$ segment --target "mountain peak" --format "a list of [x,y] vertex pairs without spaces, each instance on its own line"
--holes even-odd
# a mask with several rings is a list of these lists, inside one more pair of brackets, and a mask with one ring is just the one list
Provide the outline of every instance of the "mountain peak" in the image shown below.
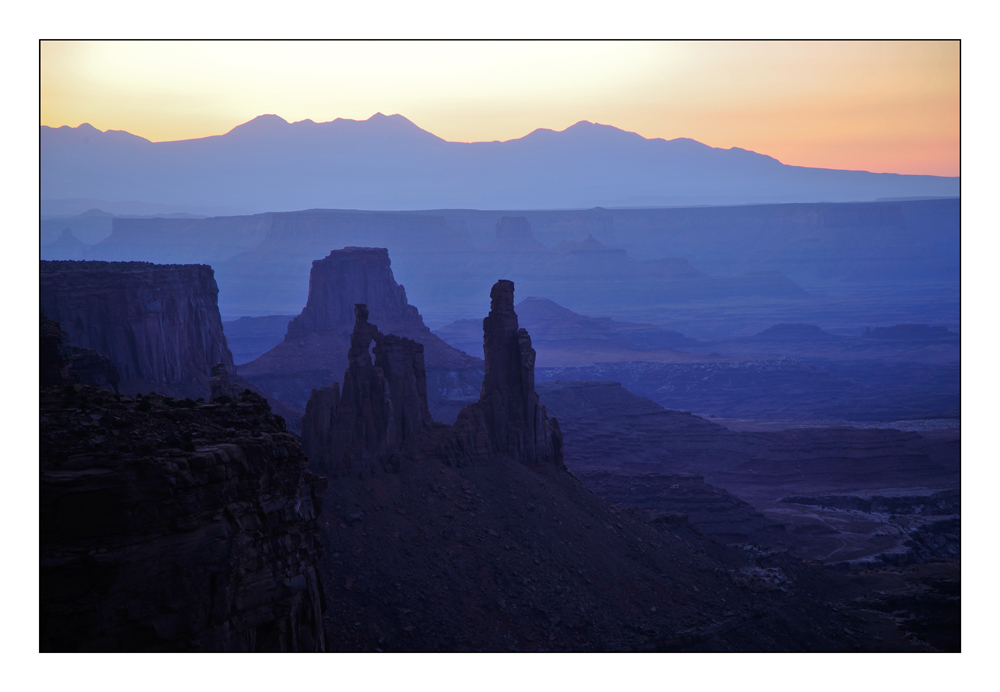
[[424,132],[421,128],[405,117],[399,114],[386,115],[380,112],[375,112],[366,122],[382,126],[390,127],[400,130],[417,130]]
[[241,133],[257,133],[272,132],[279,128],[290,124],[286,120],[275,114],[264,114],[256,117],[249,121],[235,127],[226,134]]

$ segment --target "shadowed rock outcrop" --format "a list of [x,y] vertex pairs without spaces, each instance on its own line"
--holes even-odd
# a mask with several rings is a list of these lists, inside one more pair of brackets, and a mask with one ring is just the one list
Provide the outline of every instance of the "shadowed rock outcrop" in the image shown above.
[[[218,290],[211,267],[203,265],[157,265],[140,262],[43,262],[40,275],[40,299],[42,311],[65,330],[72,346],[105,354],[120,374],[120,390],[128,394],[155,391],[175,396],[196,398],[209,396],[209,369],[220,362],[233,372],[232,356],[227,346],[217,305]],[[97,364],[89,363],[80,367],[93,371]]]
[[322,473],[328,473],[328,469],[332,468],[332,460],[333,452],[332,443],[336,428],[340,396],[339,384],[335,382],[331,386],[314,389],[306,407],[302,422],[301,440],[303,452],[309,460],[310,469]]
[[210,388],[210,395],[212,400],[218,399],[224,397],[232,398],[236,396],[240,393],[240,389],[234,381],[234,377],[224,363],[218,363],[211,368],[211,377],[209,382]]
[[303,435],[306,451],[315,470],[335,476],[369,474],[377,468],[398,472],[403,456],[416,457],[422,455],[421,446],[426,443],[434,423],[428,411],[423,346],[413,340],[393,335],[383,335],[376,326],[368,322],[369,312],[363,303],[355,306],[356,321],[348,355],[349,365],[343,376],[343,390],[338,399],[338,385],[313,390],[303,422]]
[[534,354],[527,331],[519,328],[513,306],[513,282],[501,280],[492,288],[492,310],[483,323],[486,369],[479,401],[461,410],[454,426],[435,423],[428,412],[423,346],[407,338],[382,334],[376,326],[368,322],[369,312],[364,304],[355,305],[356,319],[348,357],[350,363],[343,377],[344,387],[337,402],[337,386],[313,390],[304,420],[303,438],[313,469],[333,476],[364,475],[379,467],[392,473],[408,460],[436,459],[452,466],[466,466],[503,457],[531,466],[548,463],[563,469],[561,435],[557,421],[548,418],[534,390]]
[[66,334],[55,321],[47,318],[43,312],[40,316],[40,385],[44,387],[61,384],[70,381],[69,365],[72,357],[71,348]]
[[317,519],[325,480],[309,473],[296,436],[289,434],[262,397],[247,391],[229,404],[197,404],[155,395],[136,400],[92,388],[56,386],[41,389],[40,456],[40,651],[324,651],[326,642],[323,625],[324,595],[318,571],[321,549]]
[[373,321],[385,332],[412,339],[423,346],[426,360],[426,382],[429,408],[439,420],[453,420],[459,409],[473,399],[482,371],[482,361],[455,349],[430,332],[415,307],[407,303],[405,290],[393,278],[388,251],[383,248],[348,248],[332,251],[325,259],[314,261],[310,275],[309,299],[301,314],[290,322],[284,341],[255,360],[239,367],[239,373],[276,398],[292,406],[304,407],[313,389],[340,381],[349,364],[347,356],[354,327],[354,305],[365,304]]
[[119,373],[108,357],[93,350],[77,348],[70,345],[68,336],[55,321],[48,319],[42,312],[40,328],[40,386],[48,386],[67,383],[72,384],[83,384],[118,393]]
[[562,466],[562,436],[556,419],[548,419],[534,387],[535,352],[527,331],[519,326],[513,302],[514,286],[512,281],[500,280],[491,289],[491,311],[483,321],[485,373],[479,401],[460,412],[454,427],[462,448],[474,458],[502,454],[528,465],[547,463]]

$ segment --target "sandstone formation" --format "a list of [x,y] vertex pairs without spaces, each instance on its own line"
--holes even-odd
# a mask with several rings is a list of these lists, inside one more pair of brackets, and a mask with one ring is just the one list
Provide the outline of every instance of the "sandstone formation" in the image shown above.
[[40,385],[44,387],[56,385],[70,381],[69,366],[72,356],[67,334],[60,328],[59,324],[48,318],[42,313],[40,317]]
[[232,374],[224,363],[218,363],[211,368],[211,377],[209,382],[210,388],[210,396],[212,400],[219,399],[223,397],[230,399],[238,395],[241,391]]
[[[426,412],[421,345],[383,332],[370,322],[367,307],[357,304],[344,384],[313,390],[302,431],[313,467],[332,476],[321,517],[328,552],[322,570],[332,606],[326,633],[334,651],[497,651],[846,650],[862,648],[905,650],[911,646],[880,621],[874,626],[846,609],[833,611],[827,603],[844,584],[780,551],[731,549],[709,539],[676,511],[643,512],[623,511],[598,497],[564,469],[560,428],[549,419],[534,390],[534,353],[526,331],[519,328],[509,280],[494,285],[490,315],[483,321],[486,367],[479,401],[463,409],[454,426],[432,422]],[[713,524],[709,516],[697,520],[726,538],[749,541],[777,528],[736,498],[705,485],[698,476],[672,475],[689,488],[683,495],[692,516],[724,508],[728,513]]]
[[40,518],[40,650],[46,651],[324,651],[326,641],[321,617],[326,605],[318,570],[321,548],[316,521],[325,480],[309,473],[296,436],[289,434],[261,397],[247,391],[228,404],[203,404],[156,395],[133,399],[80,385],[41,388]]
[[519,327],[513,301],[514,285],[512,281],[500,280],[491,289],[491,313],[483,320],[485,372],[479,401],[464,409],[458,416],[455,426],[462,449],[482,457],[484,440],[486,456],[504,455],[530,466],[545,463],[563,467],[562,437],[557,420],[548,418],[535,390],[534,373],[536,355],[527,331]]
[[306,456],[313,471],[326,474],[333,465],[333,441],[336,430],[338,411],[341,396],[338,383],[334,382],[331,386],[314,389],[307,404],[302,421],[301,439],[303,452]]
[[66,262],[41,262],[40,289],[41,310],[68,333],[70,345],[106,354],[120,375],[119,389],[126,394],[154,391],[180,397],[203,398],[209,395],[209,369],[220,362],[232,372],[234,366],[226,342],[217,305],[218,290],[211,267],[200,265],[157,265],[139,262]]
[[376,327],[368,322],[368,311],[362,303],[356,306],[356,322],[348,355],[350,364],[344,375],[344,384],[332,443],[333,454],[328,472],[335,476],[370,473],[378,467],[388,471],[399,471],[403,453],[414,451],[420,437],[425,434],[432,423],[426,404],[426,387],[422,346],[409,339],[382,335]]
[[440,420],[452,421],[460,408],[474,399],[482,371],[482,361],[450,347],[427,328],[416,308],[407,303],[405,290],[393,279],[388,252],[384,249],[350,247],[333,251],[324,259],[313,262],[308,301],[301,314],[290,322],[283,342],[255,360],[239,367],[239,373],[277,399],[295,407],[304,408],[312,390],[341,380],[348,365],[347,355],[354,325],[354,305],[366,304],[372,319],[385,333],[405,337],[423,345],[427,373],[428,401],[431,412]]
[[66,383],[78,383],[118,393],[119,373],[108,357],[93,350],[77,348],[70,345],[68,336],[55,321],[48,319],[42,312],[40,330],[40,382],[42,387]]
[[403,462],[433,460],[459,466],[490,462],[500,457],[531,466],[550,464],[563,469],[561,432],[555,419],[549,419],[534,390],[534,353],[528,333],[519,328],[513,306],[513,283],[502,279],[493,287],[491,312],[483,322],[486,368],[479,401],[461,410],[454,426],[435,423],[428,410],[423,346],[405,337],[382,334],[376,326],[368,322],[369,312],[364,304],[355,305],[356,318],[340,400],[336,401],[337,387],[314,389],[304,418],[303,437],[313,470],[333,476],[363,476],[377,470],[398,472]]
[[547,249],[534,238],[528,220],[524,217],[513,217],[503,216],[497,221],[495,241],[489,246],[490,250],[500,252],[538,252]]

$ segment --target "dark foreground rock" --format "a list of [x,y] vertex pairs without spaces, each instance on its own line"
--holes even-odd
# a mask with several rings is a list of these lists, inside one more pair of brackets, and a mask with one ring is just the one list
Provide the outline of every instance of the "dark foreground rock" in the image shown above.
[[723,544],[756,544],[780,548],[790,548],[796,541],[786,531],[784,526],[769,519],[748,503],[728,492],[705,483],[701,475],[690,473],[656,473],[615,470],[576,468],[573,473],[589,488],[602,497],[619,506],[664,513],[689,522],[707,536]]
[[117,369],[107,356],[92,350],[70,346],[69,337],[56,321],[48,319],[43,312],[40,316],[40,382],[42,386],[48,386],[67,383],[74,384],[84,384],[117,393],[120,376]]
[[40,517],[40,650],[47,651],[325,651],[322,618],[326,603],[318,570],[321,548],[316,521],[324,480],[308,472],[298,441],[271,412],[264,399],[248,391],[227,402],[206,404],[160,396],[131,399],[76,383],[41,389]]

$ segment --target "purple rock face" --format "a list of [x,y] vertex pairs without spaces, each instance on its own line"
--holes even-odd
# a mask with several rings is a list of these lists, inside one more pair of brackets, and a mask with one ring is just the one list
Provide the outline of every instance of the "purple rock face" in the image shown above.
[[505,252],[517,252],[544,251],[545,247],[534,238],[528,219],[524,217],[512,217],[502,216],[497,223],[495,240],[489,248],[494,251]]
[[488,462],[502,456],[530,466],[552,464],[563,469],[562,438],[557,421],[549,419],[534,390],[534,354],[527,331],[519,328],[513,306],[513,282],[501,280],[492,289],[493,308],[484,322],[486,370],[479,401],[462,410],[454,427],[434,423],[428,411],[423,346],[409,339],[383,334],[368,321],[368,309],[362,304],[356,305],[356,319],[340,401],[336,400],[336,387],[314,389],[302,425],[306,451],[313,469],[332,476],[363,475],[378,470],[397,472],[403,463],[435,460],[455,467]]
[[372,321],[386,333],[410,339],[422,345],[426,364],[424,387],[430,379],[429,400],[440,420],[446,418],[445,409],[450,404],[454,410],[455,389],[468,401],[474,398],[483,362],[448,345],[426,327],[416,307],[408,304],[404,288],[394,281],[387,249],[349,247],[333,251],[324,259],[313,262],[308,302],[301,314],[290,322],[284,341],[253,361],[239,367],[239,373],[269,394],[291,406],[304,407],[312,390],[339,380],[349,365],[347,357],[355,325],[355,305],[365,305]]
[[405,291],[393,278],[387,249],[350,247],[330,253],[326,258],[313,262],[307,305],[300,314],[289,323],[288,331],[289,339],[311,332],[349,333],[354,320],[354,308],[356,304],[365,304],[380,323],[396,328],[426,329],[416,308],[407,303]]
[[106,355],[120,374],[120,391],[126,394],[155,391],[175,396],[196,398],[209,396],[210,367],[221,363],[231,372],[235,367],[224,336],[217,304],[218,290],[211,267],[203,265],[156,265],[147,263],[69,262],[41,262],[40,291],[42,312],[62,325],[73,347],[93,350]]
[[338,382],[331,386],[313,389],[302,420],[302,429],[301,436],[303,452],[309,460],[310,469],[321,474],[328,474],[332,467],[333,439],[335,433],[341,396]]
[[514,305],[514,283],[507,280],[500,280],[491,289],[491,311],[483,321],[484,349],[486,362],[484,379],[479,401],[460,412],[456,428],[472,432],[485,426],[489,443],[489,454],[503,454],[529,465],[550,462],[562,467],[562,438],[557,421],[548,419],[534,387],[535,352],[527,331],[519,327]]
[[427,407],[426,378],[422,345],[407,338],[383,334],[368,321],[369,312],[363,303],[355,306],[356,321],[348,357],[350,365],[344,375],[343,393],[337,401],[338,386],[313,390],[303,422],[304,447],[314,470],[336,476],[368,473],[380,467],[390,471],[398,470],[403,456],[419,454],[418,449],[426,439],[433,423]]
[[72,355],[67,335],[60,327],[58,323],[41,314],[40,319],[40,383],[43,387],[61,384],[70,380],[69,366],[71,361]]
[[325,480],[309,473],[297,437],[288,433],[262,397],[246,391],[229,405],[201,404],[178,408],[174,399],[148,395],[139,401],[84,387],[42,387],[40,438],[40,647],[41,651],[323,651],[325,598],[318,570],[321,546],[317,521]]
[[87,385],[118,393],[119,373],[108,357],[93,350],[77,348],[70,345],[68,336],[58,323],[48,318],[42,312],[40,323],[40,383],[42,387],[66,383]]

